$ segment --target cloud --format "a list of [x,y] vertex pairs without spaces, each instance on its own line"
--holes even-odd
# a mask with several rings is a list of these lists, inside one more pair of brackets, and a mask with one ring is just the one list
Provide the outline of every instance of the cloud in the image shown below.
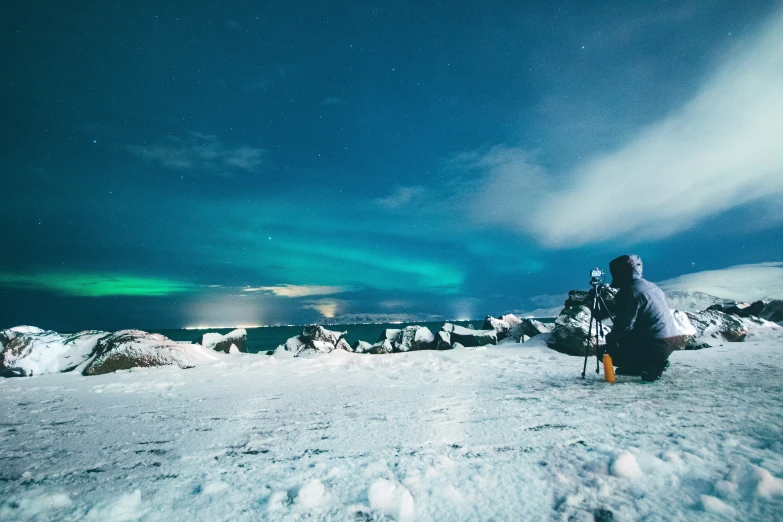
[[263,292],[272,293],[277,296],[290,298],[311,296],[324,295],[329,295],[347,292],[355,289],[351,287],[337,286],[297,285],[284,284],[282,285],[259,287],[248,287],[243,289],[243,292]]
[[764,263],[733,266],[725,269],[705,271],[688,274],[664,281],[658,284],[663,290],[697,291],[718,297],[738,301],[746,301],[783,299],[783,263],[779,262]]
[[133,154],[147,161],[159,164],[167,168],[181,170],[200,169],[220,172],[237,169],[248,172],[254,172],[264,163],[265,149],[244,146],[232,147],[224,144],[214,136],[196,132],[191,132],[184,138],[169,136],[169,144],[146,146],[130,145],[125,148]]
[[425,191],[424,187],[418,186],[413,186],[409,187],[397,187],[389,196],[381,198],[375,199],[374,203],[388,209],[397,209],[409,205],[418,200],[424,195]]
[[474,199],[472,219],[479,224],[498,224],[533,235],[545,246],[560,248],[620,238],[638,240],[661,238],[686,230],[705,219],[730,209],[783,194],[783,52],[783,14],[782,10],[755,39],[723,64],[691,100],[665,118],[645,128],[618,150],[592,158],[559,177],[541,167],[530,152],[519,148],[499,146],[482,153],[460,156],[456,162],[461,168],[479,170],[482,188]]
[[327,106],[342,105],[347,103],[343,100],[339,98],[335,97],[328,97],[323,100],[322,100],[321,104]]
[[343,302],[335,300],[325,299],[320,299],[322,300],[313,301],[303,306],[303,308],[317,310],[324,318],[332,318],[336,316],[338,309],[342,308]]

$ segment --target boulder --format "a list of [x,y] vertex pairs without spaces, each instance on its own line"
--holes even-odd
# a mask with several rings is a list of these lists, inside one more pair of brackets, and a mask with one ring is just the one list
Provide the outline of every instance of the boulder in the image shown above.
[[421,350],[430,350],[436,348],[436,342],[435,337],[427,327],[415,325],[405,327],[401,332],[399,344],[395,347],[397,351],[403,352]]
[[371,347],[367,353],[374,354],[388,354],[394,352],[394,346],[391,340],[386,339],[376,343],[376,344]]
[[783,300],[772,300],[766,304],[760,313],[760,317],[768,321],[774,322],[779,324],[783,323]]
[[748,333],[747,327],[741,318],[716,310],[706,310],[701,312],[684,312],[695,329],[697,338],[710,338],[720,341],[735,342],[739,342],[744,340]]
[[517,342],[525,342],[536,335],[543,333],[550,333],[552,329],[539,321],[532,319],[520,319],[512,314],[508,314],[498,318],[487,316],[483,325],[484,330],[493,330],[497,332],[497,339],[500,341],[507,339]]
[[500,341],[508,337],[509,337],[512,328],[520,323],[520,319],[509,313],[508,315],[497,318],[488,315],[485,319],[483,327],[483,330],[494,330],[497,334],[497,340]]
[[341,332],[328,330],[322,326],[316,325],[309,325],[304,328],[302,335],[305,339],[316,341],[323,341],[332,344],[336,346],[339,340],[345,336],[347,332]]
[[89,361],[81,373],[85,375],[97,375],[139,367],[176,366],[183,368],[189,368],[201,363],[215,362],[221,360],[199,345],[175,342],[159,334],[152,334],[137,330],[122,330],[106,335],[98,340]]
[[[558,316],[547,343],[550,348],[565,354],[577,356],[584,356],[586,346],[588,355],[595,355],[595,325],[593,325],[592,342],[588,342],[588,332],[591,316],[591,309],[584,305],[566,306]],[[608,334],[612,329],[604,324],[603,329],[604,335]],[[605,345],[605,338],[599,338],[599,345]]]
[[[575,290],[570,291],[564,304],[564,308],[572,308],[580,306],[584,306],[590,309],[593,303],[595,288],[591,288],[589,291]],[[601,319],[603,320],[616,315],[616,297],[618,290],[606,285],[602,287],[601,296],[605,307],[601,306]]]
[[360,340],[355,342],[352,346],[352,351],[356,353],[369,353],[369,352],[373,345],[365,341]]
[[335,349],[341,349],[350,352],[354,351],[353,350],[349,343],[343,338],[341,338],[337,343],[335,346]]
[[56,332],[42,330],[35,327],[22,326],[0,331],[0,376],[8,377],[15,376],[30,376],[51,373],[72,371],[86,362],[94,351],[97,342],[110,334],[102,331],[84,331],[73,334],[60,334]]
[[717,311],[733,315],[744,318],[755,317],[759,317],[764,309],[765,305],[764,301],[756,301],[752,303],[715,304],[707,308],[706,311]]
[[245,329],[236,329],[224,335],[217,333],[206,333],[201,335],[194,343],[199,344],[206,349],[228,353],[247,353],[246,347],[247,333]]
[[534,319],[522,319],[520,323],[514,327],[512,329],[510,337],[518,342],[524,342],[537,335],[547,333],[551,333],[553,327]]
[[329,353],[337,349],[343,349],[348,351],[352,351],[350,346],[344,338],[347,332],[340,332],[328,330],[322,326],[318,325],[308,325],[303,330],[301,335],[290,338],[282,345],[278,346],[276,351],[289,352],[296,356],[308,354],[325,353]]
[[452,349],[450,333],[442,330],[437,333],[436,342],[436,350],[447,350]]
[[491,344],[497,344],[498,340],[498,336],[496,330],[474,330],[449,323],[445,323],[442,328],[442,331],[449,333],[451,343],[458,343],[467,347],[483,346]]

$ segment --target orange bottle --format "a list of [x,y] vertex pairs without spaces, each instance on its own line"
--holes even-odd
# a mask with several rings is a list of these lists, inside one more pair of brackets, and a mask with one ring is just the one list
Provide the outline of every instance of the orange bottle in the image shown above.
[[602,360],[604,372],[605,381],[611,383],[615,383],[615,378],[614,369],[610,355],[606,352],[603,356]]

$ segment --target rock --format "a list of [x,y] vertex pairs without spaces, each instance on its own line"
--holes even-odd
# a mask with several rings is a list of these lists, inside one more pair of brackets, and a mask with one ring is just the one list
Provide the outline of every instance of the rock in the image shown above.
[[373,345],[367,342],[359,340],[355,342],[352,346],[352,351],[356,353],[369,353],[369,352]]
[[450,334],[450,339],[452,343],[458,343],[464,346],[469,347],[482,346],[490,344],[497,344],[498,339],[496,330],[474,330],[449,323],[445,323],[441,330]]
[[766,304],[760,313],[760,317],[766,320],[777,323],[783,323],[783,300],[772,300]]
[[99,339],[96,344],[90,360],[82,372],[83,375],[97,375],[139,367],[150,367],[175,365],[181,368],[190,368],[200,363],[215,362],[220,360],[199,345],[175,342],[159,334],[152,334],[137,330],[122,330],[105,336]]
[[436,344],[435,337],[427,327],[414,325],[405,327],[401,332],[399,344],[395,346],[396,351],[404,352],[411,351],[436,349]]
[[452,349],[450,333],[442,330],[438,332],[436,339],[436,350],[447,350]]
[[328,330],[322,326],[316,325],[309,325],[304,328],[302,335],[305,339],[315,341],[321,341],[329,343],[336,346],[339,340],[345,336],[347,332],[341,332]]
[[700,312],[685,312],[689,320],[697,331],[696,338],[712,338],[720,341],[735,342],[743,341],[748,332],[747,327],[742,320],[730,314],[715,310],[707,310]]
[[93,352],[98,341],[110,333],[99,331],[84,331],[73,334],[62,334],[28,326],[22,326],[0,331],[0,376],[8,377],[41,375],[46,373],[67,372],[72,371],[87,361]]
[[[575,290],[570,291],[564,304],[564,308],[574,308],[580,306],[584,306],[590,309],[593,303],[595,288],[591,288],[589,291]],[[600,294],[603,302],[606,306],[601,306],[601,319],[603,320],[616,315],[616,297],[618,290],[607,286],[603,286]]]
[[512,314],[508,314],[498,318],[487,316],[483,325],[484,330],[493,330],[497,332],[497,337],[498,341],[509,339],[515,342],[524,342],[541,333],[551,333],[551,328],[536,320],[530,319],[520,319]]
[[[565,307],[555,321],[555,325],[547,342],[548,347],[562,353],[577,356],[584,356],[586,346],[588,355],[595,355],[594,336],[588,347],[588,329],[590,324],[591,312],[587,306],[581,305]],[[604,336],[612,330],[605,324],[603,330]],[[600,338],[598,344],[605,345],[605,338]],[[595,324],[591,334],[595,335]]]
[[217,333],[206,333],[201,335],[194,343],[199,344],[206,349],[228,353],[240,352],[247,353],[246,345],[247,333],[245,329],[236,329],[224,335]]
[[508,318],[496,318],[488,315],[485,319],[483,327],[483,330],[494,330],[497,334],[497,340],[499,341],[508,337],[511,331],[512,327],[519,324],[520,320],[512,315],[510,314],[504,317]]
[[343,338],[341,338],[337,343],[335,346],[335,349],[341,349],[350,352],[354,351],[353,350],[349,343]]
[[278,346],[275,352],[289,352],[296,356],[308,354],[329,353],[337,349],[343,349],[348,351],[352,351],[350,346],[344,338],[347,332],[340,332],[328,330],[322,326],[318,325],[308,325],[303,330],[301,335],[290,338],[282,345]]
[[388,339],[384,339],[386,340],[380,341],[371,347],[367,353],[374,354],[388,354],[394,352],[394,348],[393,343]]
[[755,317],[759,317],[765,306],[764,301],[757,301],[752,303],[737,303],[721,305],[719,304],[711,306],[706,311],[718,311],[744,318]]
[[510,337],[518,342],[524,342],[537,335],[547,333],[551,333],[553,327],[534,319],[522,319],[520,323],[512,328]]

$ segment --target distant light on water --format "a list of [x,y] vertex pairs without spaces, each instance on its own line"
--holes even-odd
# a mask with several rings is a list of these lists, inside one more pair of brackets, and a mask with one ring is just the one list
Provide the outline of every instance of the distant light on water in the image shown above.
[[182,329],[189,330],[193,330],[216,329],[233,329],[246,328],[261,328],[267,325],[248,324],[250,325],[235,325],[231,326],[221,325],[223,326],[205,325],[187,326]]

